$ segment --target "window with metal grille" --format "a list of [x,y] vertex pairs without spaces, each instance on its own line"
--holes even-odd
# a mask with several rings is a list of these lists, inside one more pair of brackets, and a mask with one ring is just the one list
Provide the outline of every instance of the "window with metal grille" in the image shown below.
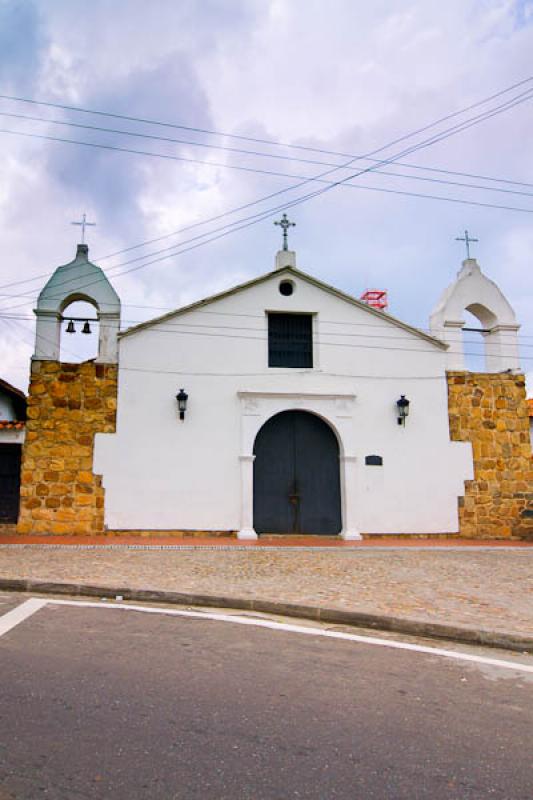
[[313,366],[312,331],[312,314],[293,314],[273,313],[268,315],[269,367],[309,368]]

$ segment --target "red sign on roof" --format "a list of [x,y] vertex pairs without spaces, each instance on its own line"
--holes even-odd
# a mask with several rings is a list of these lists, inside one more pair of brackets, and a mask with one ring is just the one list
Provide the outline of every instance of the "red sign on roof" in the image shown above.
[[361,295],[360,299],[368,305],[381,310],[385,310],[388,306],[388,301],[387,290],[368,289]]

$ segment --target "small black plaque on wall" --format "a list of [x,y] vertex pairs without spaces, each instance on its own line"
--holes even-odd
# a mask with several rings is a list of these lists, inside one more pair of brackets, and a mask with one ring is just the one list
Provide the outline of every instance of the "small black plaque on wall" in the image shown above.
[[383,464],[383,459],[381,456],[377,455],[367,455],[365,458],[365,465],[382,466]]

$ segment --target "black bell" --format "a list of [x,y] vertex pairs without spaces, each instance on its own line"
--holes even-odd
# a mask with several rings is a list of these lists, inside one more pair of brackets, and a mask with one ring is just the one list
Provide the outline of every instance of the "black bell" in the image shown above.
[[85,334],[90,334],[91,332],[89,321],[85,321],[85,322],[82,329],[82,333]]
[[75,333],[75,328],[73,320],[70,320],[68,323],[66,330],[66,332],[70,334]]

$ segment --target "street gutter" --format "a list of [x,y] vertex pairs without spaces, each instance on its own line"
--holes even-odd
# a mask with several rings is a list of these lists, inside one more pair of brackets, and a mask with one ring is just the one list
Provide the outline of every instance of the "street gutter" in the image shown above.
[[115,599],[118,595],[125,601],[147,602],[161,604],[242,610],[370,629],[504,649],[525,653],[533,653],[533,637],[515,635],[502,632],[392,616],[317,606],[228,596],[185,593],[147,589],[135,589],[118,586],[114,587],[72,583],[46,582],[33,580],[0,578],[0,591],[11,591],[29,593],[94,597]]

